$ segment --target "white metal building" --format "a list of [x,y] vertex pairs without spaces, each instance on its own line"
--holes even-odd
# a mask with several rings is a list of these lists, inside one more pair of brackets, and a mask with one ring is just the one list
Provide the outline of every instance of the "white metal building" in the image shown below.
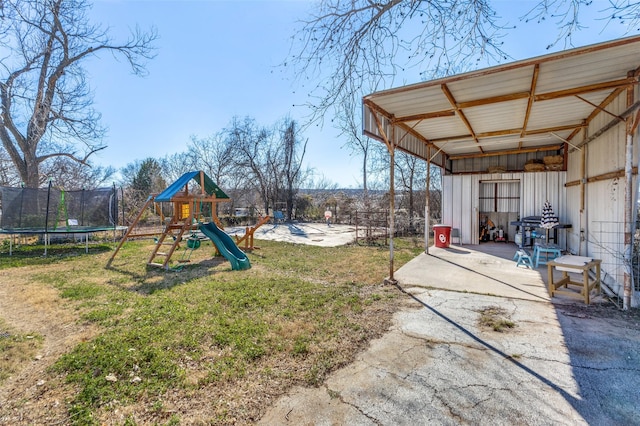
[[[625,306],[638,305],[640,291],[631,282],[631,266],[637,204],[638,130],[640,99],[638,84],[640,73],[640,37],[635,36],[375,93],[363,97],[364,134],[385,143],[392,157],[398,148],[443,169],[443,223],[459,229],[462,243],[478,244],[480,222],[489,215],[513,241],[517,229],[510,222],[530,216],[540,216],[543,204],[549,200],[560,221],[571,226],[559,233],[559,243],[572,253],[602,259],[603,279],[625,302]],[[390,267],[393,280],[393,254]],[[391,177],[395,165],[391,160]]]

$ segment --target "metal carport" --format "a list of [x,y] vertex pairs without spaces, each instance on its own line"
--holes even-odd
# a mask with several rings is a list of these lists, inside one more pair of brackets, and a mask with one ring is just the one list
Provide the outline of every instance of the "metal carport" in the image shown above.
[[[390,154],[390,206],[392,227],[394,209],[394,157],[396,148],[441,167],[447,176],[487,174],[486,165],[501,164],[505,173],[522,173],[527,160],[546,155],[563,155],[562,167],[565,177],[562,190],[573,201],[567,205],[567,213],[581,228],[589,224],[588,209],[596,210],[598,194],[605,189],[596,188],[590,193],[585,189],[588,184],[615,178],[623,181],[624,200],[620,200],[620,220],[624,222],[624,235],[620,237],[626,265],[630,265],[636,200],[634,176],[637,172],[638,83],[640,72],[640,36],[634,36],[452,76],[374,93],[363,97],[363,125],[365,135],[385,143]],[[625,306],[632,293],[628,268],[624,269],[624,286]],[[390,258],[390,280],[393,280],[393,241]],[[582,241],[571,241],[579,251]],[[586,157],[587,145],[592,152],[591,157]],[[425,226],[426,242],[430,226]],[[428,204],[424,216],[429,217]]]

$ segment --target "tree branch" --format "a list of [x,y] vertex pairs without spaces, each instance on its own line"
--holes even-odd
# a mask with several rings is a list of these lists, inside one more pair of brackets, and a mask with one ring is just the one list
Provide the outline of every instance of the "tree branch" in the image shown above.
[[108,146],[102,146],[97,148],[92,149],[82,158],[76,157],[74,153],[69,153],[63,152],[57,153],[53,153],[40,156],[37,157],[38,162],[41,163],[46,160],[51,158],[58,157],[66,157],[78,163],[89,166],[91,165],[88,162],[89,157],[95,153],[104,149]]
[[[145,32],[136,29],[125,43],[119,44],[112,42],[105,31],[89,23],[86,12],[91,6],[87,0],[1,0],[5,17],[0,22],[0,47],[3,53],[7,52],[0,65],[0,107],[0,125],[3,130],[0,135],[7,150],[27,185],[35,187],[38,183],[38,172],[40,163],[52,157],[65,156],[75,161],[86,163],[87,157],[103,147],[95,147],[94,143],[100,140],[104,131],[99,125],[99,115],[91,108],[93,99],[85,78],[85,71],[81,65],[83,60],[102,51],[109,51],[115,56],[125,57],[135,74],[143,74],[145,70],[145,61],[154,57],[153,43],[157,37],[155,29]],[[91,148],[86,158],[76,157],[70,148],[76,143],[83,143]],[[17,163],[22,161],[24,168]]]

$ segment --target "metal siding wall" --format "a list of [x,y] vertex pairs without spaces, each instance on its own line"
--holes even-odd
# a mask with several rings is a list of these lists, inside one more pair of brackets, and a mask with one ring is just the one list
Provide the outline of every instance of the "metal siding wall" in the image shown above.
[[461,234],[461,242],[464,244],[478,244],[477,227],[477,193],[475,188],[477,188],[477,179],[472,175],[447,175],[443,177],[443,196],[442,213],[443,223],[459,229]]
[[467,175],[462,177],[462,187],[460,205],[460,225],[455,227],[460,229],[461,234],[463,237],[461,240],[470,242],[473,237],[473,227],[472,225],[474,217],[473,212],[473,196],[475,192],[474,189],[478,184],[474,185],[472,176]]
[[[581,172],[582,164],[582,152],[574,149],[569,149],[567,161],[567,182],[577,181],[582,178]],[[582,140],[583,138],[579,136],[578,140]]]
[[373,134],[378,134],[377,127],[371,111],[367,106],[363,106],[363,121],[364,129],[372,133]]
[[454,179],[453,186],[452,202],[451,211],[451,215],[448,222],[444,223],[453,227],[459,228],[462,222],[461,217],[462,212],[461,205],[463,194],[463,184],[461,179]]
[[[608,131],[599,138],[588,145],[587,150],[587,164],[588,176],[594,176],[624,168],[625,154],[625,124],[621,123]],[[610,115],[600,114],[598,122],[597,126],[592,128],[593,133],[613,119]],[[622,141],[618,144],[614,141]]]
[[398,138],[398,146],[400,146],[412,153],[416,156],[424,160],[427,156],[427,147],[424,142],[421,141],[411,134],[407,134],[406,132],[397,130],[396,140]]
[[[566,246],[569,251],[574,254],[580,254],[580,230],[582,226],[580,209],[581,207],[581,185],[574,185],[569,187],[565,187],[566,212],[567,222],[572,224],[572,228],[566,232]],[[567,162],[566,182],[580,181],[582,178],[582,150],[577,150],[569,147]],[[574,141],[578,142],[584,139],[584,132],[580,132]]]
[[523,210],[521,212],[521,218],[532,216],[540,216],[542,206],[538,200],[543,197],[541,195],[543,191],[540,184],[541,176],[545,173],[523,173],[521,189],[521,193]]
[[446,222],[453,223],[453,193],[454,175],[442,175],[442,189],[441,210],[442,208],[441,216],[443,221]]
[[[621,296],[622,288],[624,269],[622,258],[624,251],[624,201],[625,181],[623,177],[587,183],[585,189],[584,235],[586,242],[583,255],[591,256],[602,259],[603,280]],[[586,178],[625,169],[625,150],[626,138],[625,125],[622,123],[609,130],[586,146]],[[595,133],[613,119],[612,115],[601,113],[589,124],[589,134]],[[617,115],[626,109],[626,94],[624,93],[606,108],[609,111]],[[580,189],[578,185],[574,193],[579,206]],[[578,166],[579,155],[577,151],[571,154]],[[579,229],[578,234],[575,238],[579,242]],[[637,137],[633,143],[638,144]],[[580,217],[579,213],[575,216]]]
[[581,193],[580,185],[577,185],[566,188],[566,221],[572,224],[572,228],[566,232],[567,241],[566,242],[567,249],[574,254],[580,254],[580,230],[582,226],[580,216],[581,218],[580,210],[581,198],[580,191]]
[[566,196],[564,184],[566,183],[566,172],[532,172],[522,174],[523,188],[521,195],[523,199],[523,206],[522,217],[533,216],[541,216],[543,206],[546,200],[550,202],[556,214],[562,222],[566,221],[567,212],[566,211]]

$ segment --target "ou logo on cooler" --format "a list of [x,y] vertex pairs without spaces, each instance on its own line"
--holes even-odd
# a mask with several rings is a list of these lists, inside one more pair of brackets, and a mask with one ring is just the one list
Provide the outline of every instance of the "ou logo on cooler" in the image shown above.
[[438,238],[441,243],[446,243],[446,236],[443,234],[439,234]]

